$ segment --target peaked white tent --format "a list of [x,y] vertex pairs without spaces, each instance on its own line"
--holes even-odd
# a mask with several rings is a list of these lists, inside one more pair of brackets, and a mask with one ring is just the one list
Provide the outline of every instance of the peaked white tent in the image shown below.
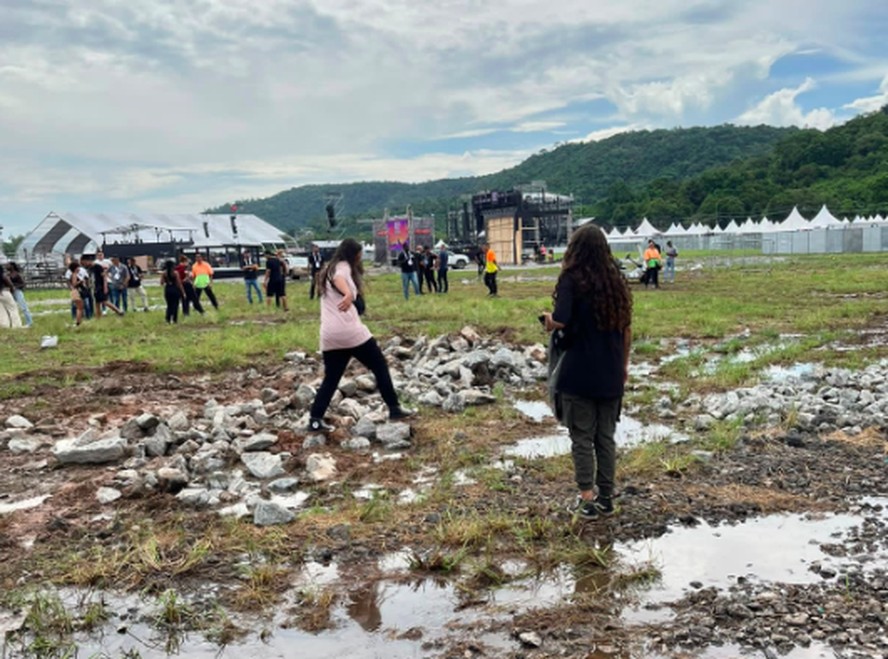
[[728,225],[724,229],[723,233],[736,233],[739,231],[739,227],[733,218],[731,219]]
[[645,217],[635,231],[635,235],[642,237],[648,237],[660,234],[660,231],[655,228],[648,220],[646,217]]
[[749,234],[756,233],[760,232],[760,227],[753,221],[751,217],[747,217],[745,221],[738,227],[738,233],[743,234]]
[[680,223],[673,222],[667,230],[664,235],[670,236],[674,236],[683,235],[684,231]]
[[811,221],[809,225],[812,228],[823,228],[840,226],[841,222],[834,216],[830,212],[825,204],[824,204],[819,212]]
[[806,230],[810,228],[810,223],[803,217],[795,206],[794,206],[790,214],[779,225],[778,231],[791,231]]

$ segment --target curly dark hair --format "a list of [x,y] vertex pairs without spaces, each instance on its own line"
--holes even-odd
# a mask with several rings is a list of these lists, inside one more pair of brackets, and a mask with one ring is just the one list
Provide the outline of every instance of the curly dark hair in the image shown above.
[[[559,284],[564,277],[570,277],[575,287],[577,297],[587,298],[592,310],[594,327],[606,331],[624,331],[631,325],[632,299],[629,288],[612,255],[604,232],[596,225],[588,223],[573,232],[568,246],[563,258],[562,270],[559,276]],[[557,286],[553,298],[557,298]]]
[[338,246],[330,260],[326,265],[320,276],[321,287],[320,294],[324,295],[328,285],[332,286],[337,264],[341,262],[347,262],[350,266],[352,278],[359,294],[363,293],[363,264],[360,256],[363,248],[359,242],[352,238],[346,238]]

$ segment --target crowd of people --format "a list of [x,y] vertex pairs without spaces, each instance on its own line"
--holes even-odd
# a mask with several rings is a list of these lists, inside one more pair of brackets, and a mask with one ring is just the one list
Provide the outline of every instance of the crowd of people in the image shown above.
[[427,293],[440,293],[445,294],[449,292],[448,270],[449,266],[449,253],[446,244],[441,244],[438,252],[433,252],[430,246],[425,246],[412,251],[406,241],[401,244],[397,258],[397,262],[401,272],[402,288],[405,299],[409,299],[409,293],[411,285],[415,295],[424,295],[423,286]]

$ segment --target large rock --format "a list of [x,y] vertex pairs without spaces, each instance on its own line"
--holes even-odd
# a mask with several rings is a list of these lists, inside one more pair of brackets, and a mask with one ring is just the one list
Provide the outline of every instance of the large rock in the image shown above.
[[190,423],[186,414],[184,411],[179,410],[170,417],[167,424],[172,431],[185,431],[190,427]]
[[306,471],[309,479],[318,482],[328,480],[337,474],[335,459],[328,453],[322,454],[313,454],[309,455],[306,461]]
[[58,461],[64,464],[99,464],[117,461],[123,458],[127,452],[127,441],[118,435],[89,441],[83,441],[83,437],[61,440],[53,447],[52,452]]
[[33,427],[33,423],[26,418],[20,415],[11,415],[6,419],[5,424],[7,428],[28,430]]
[[278,439],[276,435],[268,432],[261,432],[252,436],[244,437],[240,437],[235,440],[233,444],[234,449],[240,453],[247,452],[252,452],[263,451],[276,443]]
[[11,452],[16,454],[25,453],[32,453],[39,449],[44,440],[38,437],[15,437],[10,439],[7,445],[7,449]]
[[159,423],[154,428],[153,434],[143,440],[146,455],[150,457],[157,457],[165,455],[169,446],[174,441],[170,427],[163,423]]
[[364,437],[372,439],[376,436],[376,424],[368,414],[358,419],[358,420],[352,430],[352,434],[358,436]]
[[264,501],[256,503],[253,514],[254,525],[263,526],[287,524],[295,519],[295,514],[283,507],[275,503]]
[[410,437],[412,432],[409,424],[401,422],[383,424],[377,428],[377,432],[376,436],[377,440],[384,445],[386,449],[393,450],[397,450],[411,447]]
[[274,454],[267,452],[254,452],[250,453],[242,453],[241,460],[253,476],[260,479],[268,479],[283,475],[285,473],[280,455]]

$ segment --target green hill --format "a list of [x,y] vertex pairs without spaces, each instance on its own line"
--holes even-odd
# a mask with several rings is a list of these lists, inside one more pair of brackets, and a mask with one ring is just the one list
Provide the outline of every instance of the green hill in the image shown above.
[[594,206],[597,216],[608,222],[619,224],[645,216],[656,226],[666,229],[671,221],[699,220],[712,225],[716,220],[724,225],[731,219],[768,216],[776,220],[783,219],[795,205],[810,219],[825,203],[836,216],[870,215],[888,212],[888,105],[877,112],[859,117],[824,132],[810,130],[798,131],[782,140],[767,154],[709,170],[685,180],[657,180],[633,189],[621,185]]
[[[628,201],[636,202],[632,192],[658,180],[679,182],[716,166],[738,159],[766,155],[781,138],[803,131],[763,126],[743,127],[725,125],[716,127],[627,132],[598,142],[566,144],[536,154],[514,167],[492,175],[439,180],[416,184],[392,182],[363,182],[335,185],[307,185],[293,188],[264,199],[235,200],[241,212],[254,214],[287,231],[323,226],[325,195],[331,191],[343,195],[343,215],[350,218],[380,216],[385,208],[399,214],[410,204],[418,215],[434,213],[439,218],[446,217],[447,210],[459,207],[459,196],[487,189],[507,189],[536,180],[545,180],[548,190],[575,196],[578,202],[586,206],[600,205],[603,201],[629,195]],[[227,203],[209,212],[227,212]]]

